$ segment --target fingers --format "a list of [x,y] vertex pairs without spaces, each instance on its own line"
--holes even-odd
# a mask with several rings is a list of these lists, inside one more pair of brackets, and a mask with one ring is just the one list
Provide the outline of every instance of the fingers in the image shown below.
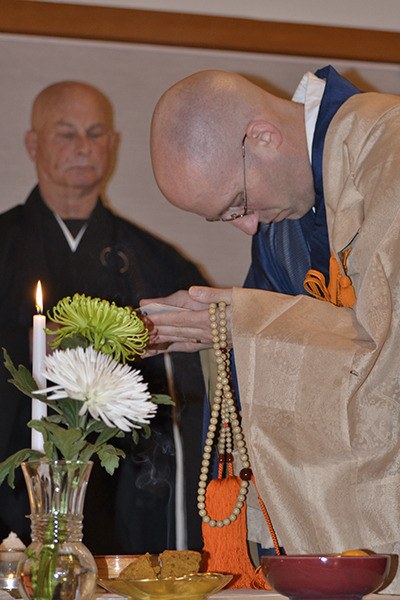
[[[203,328],[196,323],[187,325],[181,322],[173,324],[167,324],[163,321],[160,325],[156,324],[150,334],[150,340],[149,349],[160,349],[160,346],[171,352],[171,345],[173,345],[173,351],[186,351],[193,352],[203,348],[212,347],[211,330],[207,319]],[[196,317],[200,311],[196,311]],[[205,314],[205,319],[209,316]]]
[[227,305],[231,304],[232,292],[232,288],[214,288],[203,286],[193,286],[188,290],[180,290],[166,297],[141,299],[140,306],[143,307],[148,304],[153,303],[162,304],[194,310],[205,308],[202,304],[209,304],[212,302],[224,301]]
[[[158,304],[160,308],[154,312],[149,306],[149,315],[146,320],[150,335],[150,342],[147,357],[164,352],[194,352],[204,348],[212,348],[212,341],[209,310],[209,303],[224,301],[227,305],[226,313],[227,323],[227,341],[230,348],[231,344],[230,325],[231,316],[230,306],[232,293],[232,289],[213,288],[198,286],[193,286],[187,291],[181,290],[165,298],[147,299],[141,301],[141,307],[145,310],[146,304]],[[183,308],[187,310],[174,310],[174,307]],[[167,310],[170,305],[172,310]]]
[[150,303],[160,303],[165,304],[178,305],[184,301],[184,297],[187,292],[183,290],[181,290],[165,297],[149,298],[140,300],[140,307]]
[[201,344],[205,345],[212,346],[211,329],[204,331],[182,328],[171,328],[161,327],[152,335],[150,335],[150,345],[152,346],[160,344],[172,343],[185,341],[191,343]]
[[162,343],[158,343],[149,346],[145,355],[145,358],[169,352],[196,352],[203,349],[210,348],[212,344],[196,340],[190,341],[182,339],[174,342]]
[[151,304],[164,305],[164,311],[166,306],[182,308],[193,310],[198,310],[196,309],[202,308],[201,304],[192,299],[189,294],[187,290],[180,290],[168,296],[159,298],[154,298],[142,299],[139,304],[143,309],[146,305]]
[[187,336],[194,339],[208,339],[203,337],[204,333],[209,333],[209,323],[208,306],[206,310],[202,310],[175,312],[163,312],[151,314],[147,319],[151,321],[155,329],[160,333],[160,331],[165,335],[174,335],[179,334],[180,329],[185,329]]
[[232,288],[213,288],[202,286],[192,286],[188,291],[191,298],[196,301],[207,304],[213,303],[224,302],[228,305],[230,305],[232,300]]

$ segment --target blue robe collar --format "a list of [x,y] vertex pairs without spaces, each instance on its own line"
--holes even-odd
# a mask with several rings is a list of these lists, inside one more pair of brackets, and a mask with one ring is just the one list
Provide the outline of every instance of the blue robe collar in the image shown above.
[[290,294],[305,294],[303,283],[306,272],[311,268],[317,269],[323,273],[328,281],[329,273],[329,257],[330,253],[323,188],[322,166],[324,143],[327,130],[332,119],[342,104],[353,95],[361,92],[344,78],[331,66],[316,71],[315,75],[326,80],[326,84],[316,123],[312,147],[312,168],[315,192],[315,206],[305,216],[298,220],[290,220],[269,224],[260,224],[257,233],[253,236],[252,251],[252,262],[244,286],[275,291]]

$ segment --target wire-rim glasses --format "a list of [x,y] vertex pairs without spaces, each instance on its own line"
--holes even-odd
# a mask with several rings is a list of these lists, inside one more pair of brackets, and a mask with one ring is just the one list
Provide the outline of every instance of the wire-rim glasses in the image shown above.
[[222,214],[216,217],[209,217],[205,219],[210,222],[215,222],[219,221],[228,222],[241,218],[251,213],[248,209],[247,191],[246,174],[246,161],[245,142],[248,134],[245,134],[242,140],[241,148],[242,150],[243,172],[243,201],[241,205],[237,206],[231,206],[225,210]]

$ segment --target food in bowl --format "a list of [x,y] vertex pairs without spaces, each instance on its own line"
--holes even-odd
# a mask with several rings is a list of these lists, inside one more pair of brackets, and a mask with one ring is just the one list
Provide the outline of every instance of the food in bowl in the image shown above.
[[177,598],[202,600],[210,593],[219,591],[232,579],[232,575],[220,573],[199,573],[201,553],[193,551],[173,551],[167,550],[158,555],[145,554],[140,556],[132,557],[132,561],[115,578],[99,578],[99,584],[108,591],[130,598],[154,599],[159,598],[164,600],[171,598]]
[[370,552],[368,552],[362,549],[353,549],[351,550],[347,550],[341,553],[340,556],[367,556],[373,554]]
[[171,551],[167,550],[159,555],[160,571],[160,578],[173,577],[180,577],[191,574],[198,573],[200,568],[201,554],[198,552],[188,550],[186,551]]
[[199,552],[191,551],[177,551],[167,550],[159,554],[156,559],[157,561],[154,565],[154,558],[149,554],[142,555],[130,564],[124,568],[120,574],[120,579],[148,579],[174,577],[180,577],[191,574],[198,573],[200,567],[201,555]]
[[125,580],[120,578],[103,580],[99,581],[100,585],[109,592],[127,597],[131,599],[154,600],[159,599],[161,600],[181,598],[185,600],[202,600],[212,593],[216,593],[226,586],[232,578],[232,575],[220,573],[197,573],[181,577],[170,577],[154,579]]
[[132,579],[151,579],[157,576],[157,572],[156,571],[157,567],[152,565],[152,559],[151,554],[147,553],[139,556],[124,568],[119,575],[120,580],[121,579],[127,580]]

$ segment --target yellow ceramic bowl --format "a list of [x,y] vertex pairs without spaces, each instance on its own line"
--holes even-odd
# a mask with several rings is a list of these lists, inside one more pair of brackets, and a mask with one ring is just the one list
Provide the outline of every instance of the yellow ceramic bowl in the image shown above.
[[117,578],[111,579],[99,579],[99,584],[107,591],[131,598],[133,600],[155,600],[158,598],[165,600],[170,600],[178,598],[194,600],[202,600],[209,594],[218,592],[232,579],[232,575],[217,573],[200,573],[177,578],[130,580],[125,580]]

